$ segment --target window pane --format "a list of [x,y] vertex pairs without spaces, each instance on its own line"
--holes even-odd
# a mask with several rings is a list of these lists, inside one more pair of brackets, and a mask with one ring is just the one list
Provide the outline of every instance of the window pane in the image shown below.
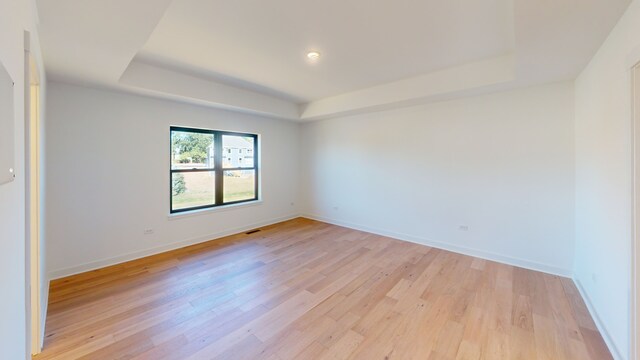
[[213,134],[209,134],[183,131],[171,131],[171,153],[172,169],[214,168],[214,138]]
[[255,199],[255,170],[233,170],[231,171],[224,171],[224,192],[223,201],[226,203],[244,200]]
[[201,206],[212,205],[215,203],[215,171],[208,172],[184,172],[172,174],[172,209],[176,210]]
[[223,168],[237,168],[241,167],[246,168],[250,168],[254,167],[254,138],[252,137],[227,135],[223,135],[222,138],[223,147],[222,158]]

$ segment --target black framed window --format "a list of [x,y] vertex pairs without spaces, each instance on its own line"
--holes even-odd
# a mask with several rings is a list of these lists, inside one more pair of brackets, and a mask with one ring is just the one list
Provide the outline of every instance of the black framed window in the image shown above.
[[258,160],[257,135],[223,131],[177,127],[170,127],[171,154],[170,171],[170,212],[173,213],[214,207],[258,200]]

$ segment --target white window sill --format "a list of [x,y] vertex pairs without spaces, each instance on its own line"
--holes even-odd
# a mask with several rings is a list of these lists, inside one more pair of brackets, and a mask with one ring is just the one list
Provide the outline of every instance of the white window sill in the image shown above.
[[168,220],[176,220],[189,217],[200,216],[209,214],[219,212],[229,211],[247,207],[258,206],[262,204],[263,200],[260,199],[252,201],[215,207],[181,212],[168,215]]

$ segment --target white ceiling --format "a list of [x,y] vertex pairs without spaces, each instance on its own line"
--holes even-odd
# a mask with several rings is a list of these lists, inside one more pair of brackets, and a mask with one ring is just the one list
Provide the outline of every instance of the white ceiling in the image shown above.
[[[574,78],[582,70],[628,5],[630,0],[323,0],[245,0],[39,0],[40,33],[48,76],[54,80],[95,84],[214,106],[297,120],[321,118],[485,91]],[[308,64],[304,53],[315,49],[323,54],[318,64]]]
[[37,4],[40,17],[39,31],[47,75],[55,80],[77,81],[91,83],[111,83],[119,78],[150,35],[172,0],[110,0],[106,1],[88,0],[38,0]]
[[[512,50],[511,36],[513,32],[508,4],[511,0],[458,0],[454,1],[386,0],[333,0],[311,1],[292,0],[248,1],[226,0],[180,0],[172,3],[147,42],[138,54],[146,59],[161,59],[172,64],[209,71],[256,83],[307,102],[490,57],[504,54]],[[304,55],[310,50],[318,50],[322,55],[320,62],[310,66]]]

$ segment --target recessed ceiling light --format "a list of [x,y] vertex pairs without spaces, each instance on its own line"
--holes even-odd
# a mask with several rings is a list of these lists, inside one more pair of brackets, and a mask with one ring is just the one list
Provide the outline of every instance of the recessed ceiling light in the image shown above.
[[306,54],[307,58],[311,61],[316,61],[319,59],[320,55],[320,53],[316,51],[311,51]]

